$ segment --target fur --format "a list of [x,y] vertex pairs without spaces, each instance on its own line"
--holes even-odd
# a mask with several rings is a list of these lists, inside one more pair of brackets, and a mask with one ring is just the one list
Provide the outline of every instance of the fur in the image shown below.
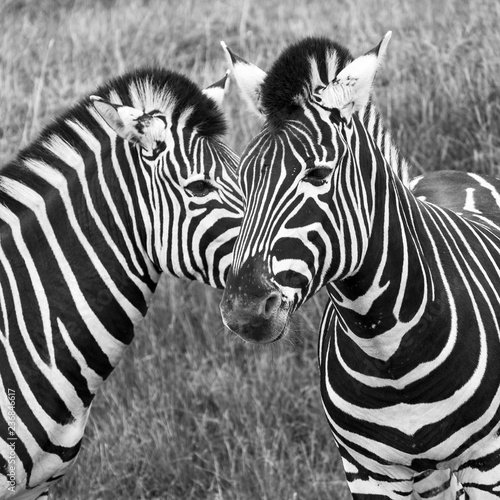
[[283,121],[292,116],[311,96],[320,87],[325,87],[354,58],[346,48],[326,38],[317,38],[309,37],[292,45],[282,52],[267,75],[262,86],[262,104],[270,125],[275,128],[280,128]]
[[[196,129],[203,136],[217,138],[224,135],[227,129],[226,121],[216,102],[204,94],[200,88],[188,78],[175,72],[160,68],[144,68],[132,71],[109,81],[89,94],[108,99],[112,96],[113,100],[117,98],[125,105],[142,107],[147,111],[157,110],[170,115],[174,120],[188,113],[186,128]],[[86,96],[47,126],[31,144],[19,152],[14,160],[0,169],[0,175],[24,181],[27,176],[22,162],[32,158],[45,159],[50,164],[52,159],[44,145],[50,142],[52,137],[56,134],[78,150],[78,144],[82,141],[74,133],[68,123],[77,122],[84,124],[91,129],[98,127],[94,117],[89,96]]]

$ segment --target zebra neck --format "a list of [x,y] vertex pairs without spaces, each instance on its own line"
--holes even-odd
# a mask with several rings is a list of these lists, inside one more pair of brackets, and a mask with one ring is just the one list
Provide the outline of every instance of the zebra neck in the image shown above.
[[437,299],[435,295],[434,271],[426,258],[426,248],[421,242],[420,234],[422,230],[419,220],[417,202],[402,185],[393,172],[383,178],[385,186],[378,186],[377,190],[385,193],[378,196],[374,213],[373,226],[362,261],[353,275],[329,284],[328,289],[340,317],[343,330],[365,355],[384,361],[389,360],[399,350],[405,346],[403,340],[407,341],[409,336],[415,336]]
[[[159,277],[140,242],[144,231],[133,220],[145,219],[147,214],[139,214],[138,193],[145,189],[133,175],[132,152],[120,141],[104,144],[90,130],[76,123],[68,124],[81,139],[70,144],[55,135],[44,138],[44,142],[37,145],[36,154],[26,154],[16,172],[8,165],[0,176],[0,230],[2,237],[0,260],[2,264],[0,280],[6,300],[0,305],[4,318],[17,318],[17,324],[3,323],[0,328],[13,346],[21,336],[31,355],[12,352],[20,367],[43,366],[43,374],[49,380],[61,378],[71,380],[85,393],[93,394],[119,361],[134,335],[134,327],[144,316]],[[89,403],[87,395],[80,398]]]
[[383,155],[392,171],[393,171],[405,186],[408,186],[410,181],[409,165],[406,159],[400,153],[397,147],[392,139],[392,135],[382,119],[375,105],[370,102],[364,108],[359,111],[359,117],[373,141]]

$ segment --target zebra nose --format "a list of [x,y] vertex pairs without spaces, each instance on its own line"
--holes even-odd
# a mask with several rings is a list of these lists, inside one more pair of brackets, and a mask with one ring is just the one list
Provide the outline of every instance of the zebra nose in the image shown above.
[[223,316],[227,316],[235,313],[245,319],[251,319],[253,323],[258,323],[268,319],[275,314],[281,303],[281,294],[276,291],[269,291],[259,297],[235,297],[229,293],[225,293],[220,304],[220,308]]
[[282,298],[279,292],[269,290],[257,297],[253,296],[236,296],[226,291],[220,304],[220,308],[224,322],[228,328],[245,339],[258,342],[264,340],[267,335],[267,324],[278,314],[281,304]]

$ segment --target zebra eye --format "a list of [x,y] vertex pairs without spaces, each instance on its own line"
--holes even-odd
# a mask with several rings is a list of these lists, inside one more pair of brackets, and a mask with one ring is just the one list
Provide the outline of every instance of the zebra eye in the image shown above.
[[305,176],[303,180],[315,186],[320,186],[325,184],[332,171],[329,167],[317,167],[311,169],[307,171]]
[[205,196],[216,189],[215,187],[208,182],[204,180],[198,180],[192,182],[185,187],[189,192],[195,196]]

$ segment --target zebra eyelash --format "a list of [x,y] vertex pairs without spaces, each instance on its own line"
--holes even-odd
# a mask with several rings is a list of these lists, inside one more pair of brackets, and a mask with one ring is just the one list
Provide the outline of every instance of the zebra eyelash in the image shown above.
[[324,165],[314,165],[316,166],[307,169],[303,178],[303,182],[304,181],[315,186],[320,186],[325,184],[328,180],[332,174],[333,170],[330,166]]
[[203,179],[199,179],[194,181],[193,181],[186,185],[185,188],[192,195],[198,197],[202,197],[207,195],[217,190],[217,187],[212,184],[208,181]]

